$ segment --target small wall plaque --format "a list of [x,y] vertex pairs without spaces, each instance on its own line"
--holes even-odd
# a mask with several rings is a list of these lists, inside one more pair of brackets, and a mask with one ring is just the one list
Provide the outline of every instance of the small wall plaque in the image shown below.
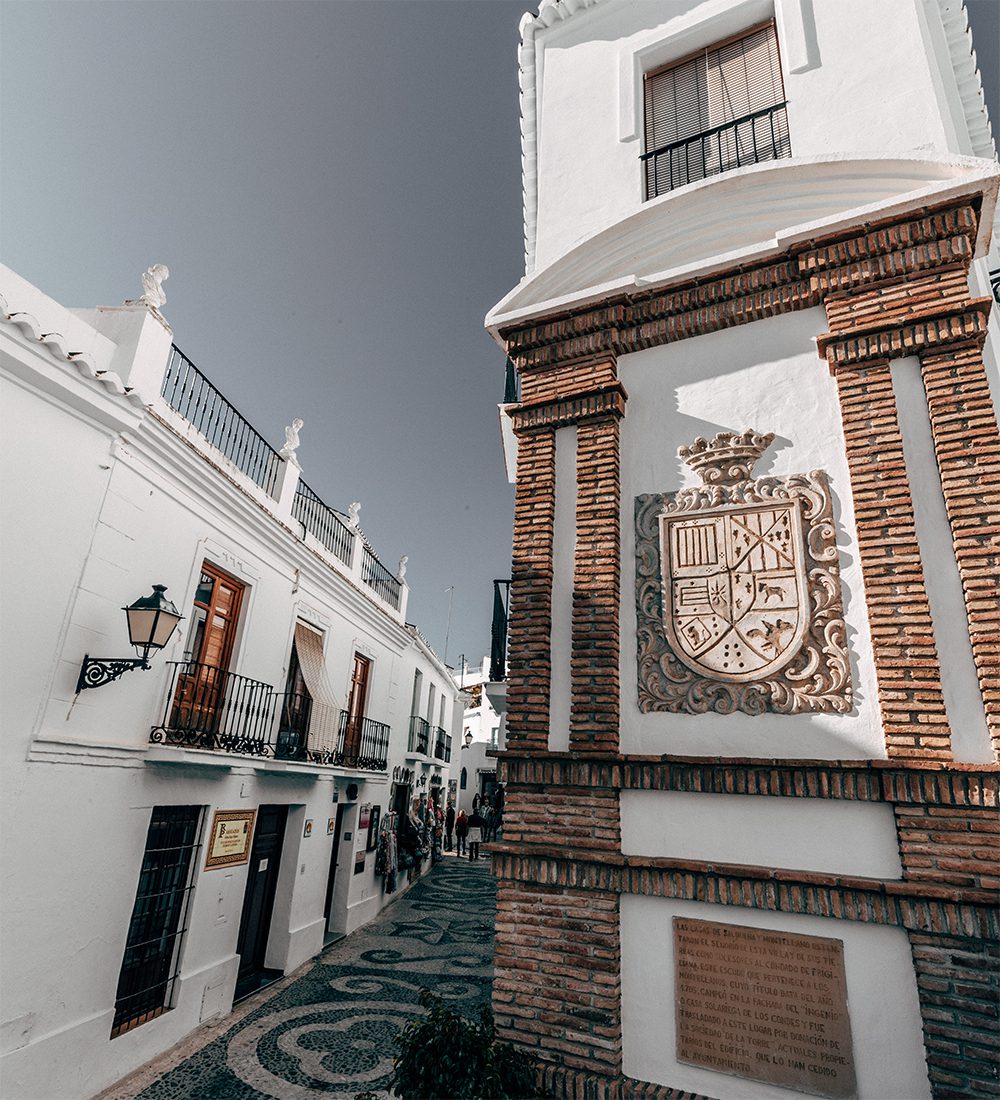
[[306,819],[304,824],[303,837],[310,837],[312,833],[313,827],[313,819]]
[[332,835],[335,830],[336,817],[332,817],[328,819],[327,826],[327,835]]
[[207,855],[204,869],[235,866],[249,862],[250,845],[253,832],[256,810],[245,810],[233,811],[215,810],[207,847]]

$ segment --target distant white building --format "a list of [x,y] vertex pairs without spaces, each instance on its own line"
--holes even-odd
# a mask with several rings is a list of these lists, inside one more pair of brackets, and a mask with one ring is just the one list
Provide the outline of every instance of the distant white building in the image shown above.
[[456,670],[455,677],[468,701],[462,720],[462,735],[459,741],[459,749],[453,752],[449,783],[449,791],[457,810],[463,809],[470,813],[475,795],[479,794],[482,799],[492,800],[497,784],[496,752],[505,748],[504,715],[495,709],[486,688],[490,681],[490,658],[484,657],[480,665]]
[[[439,793],[462,716],[458,690],[445,666],[406,619],[407,585],[379,560],[358,527],[358,509],[331,509],[303,482],[296,454],[301,421],[289,426],[281,452],[271,446],[176,347],[159,308],[155,270],[143,299],[117,308],[65,309],[9,270],[0,268],[0,382],[3,410],[3,880],[3,1089],[11,1097],[88,1097],[167,1048],[205,1021],[228,1013],[234,999],[311,958],[332,938],[362,926],[406,889],[408,874],[375,874],[380,834],[412,801]],[[164,647],[133,659],[123,608],[147,598],[151,609],[176,607],[182,619]]]

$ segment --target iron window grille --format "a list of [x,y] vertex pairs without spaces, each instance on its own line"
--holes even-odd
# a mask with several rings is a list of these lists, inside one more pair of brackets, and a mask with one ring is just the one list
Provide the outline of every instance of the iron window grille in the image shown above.
[[118,982],[111,1039],[160,1015],[170,1008],[175,981],[179,973],[181,948],[194,888],[193,857],[199,850],[203,809],[200,805],[153,808],[147,835],[145,849]]
[[772,21],[647,75],[644,84],[645,112],[645,151],[641,156],[645,179],[645,198],[650,199],[695,181],[750,164],[792,156],[777,39]]

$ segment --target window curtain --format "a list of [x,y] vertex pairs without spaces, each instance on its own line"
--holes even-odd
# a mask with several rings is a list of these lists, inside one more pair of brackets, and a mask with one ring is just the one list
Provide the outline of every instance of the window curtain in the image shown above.
[[312,700],[309,729],[309,750],[331,754],[337,747],[338,723],[340,709],[326,672],[322,636],[302,623],[295,623],[295,643],[301,671]]

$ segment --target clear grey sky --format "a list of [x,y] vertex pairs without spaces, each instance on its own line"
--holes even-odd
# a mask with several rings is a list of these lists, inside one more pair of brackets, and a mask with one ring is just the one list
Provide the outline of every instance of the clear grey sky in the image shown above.
[[[482,316],[523,274],[516,48],[524,0],[320,0],[316,2],[63,2],[0,0],[0,255],[6,263],[66,306],[116,304],[140,292],[139,274],[155,261],[170,266],[166,310],[178,345],[275,446],[295,415],[305,420],[299,453],[305,479],[331,506],[362,500],[361,525],[388,567],[409,555],[410,617],[444,656],[450,586],[455,586],[448,659],[488,652],[493,577],[508,577],[513,493],[504,476],[496,414],[503,387],[504,357],[482,331]],[[1000,0],[969,0],[996,130]]]

